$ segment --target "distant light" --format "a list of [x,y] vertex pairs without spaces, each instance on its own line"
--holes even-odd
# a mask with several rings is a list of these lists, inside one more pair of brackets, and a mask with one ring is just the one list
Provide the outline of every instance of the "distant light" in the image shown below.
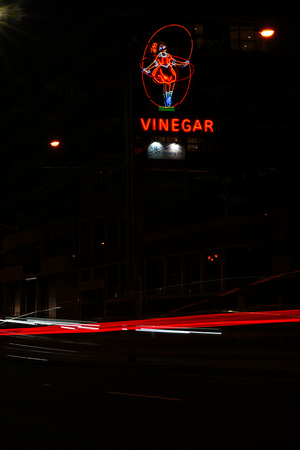
[[274,35],[275,31],[272,29],[265,29],[259,32],[262,35],[260,36],[266,37],[270,37]]
[[210,255],[208,256],[208,260],[212,262],[216,259],[219,258],[220,255],[216,254],[212,255]]
[[58,141],[53,141],[49,144],[53,147],[58,147],[60,144],[60,142]]

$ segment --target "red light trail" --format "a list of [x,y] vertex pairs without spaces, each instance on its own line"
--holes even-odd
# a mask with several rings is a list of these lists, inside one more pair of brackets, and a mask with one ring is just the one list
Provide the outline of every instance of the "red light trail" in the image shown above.
[[192,328],[221,327],[262,324],[283,323],[300,322],[300,310],[282,310],[278,311],[249,312],[231,313],[226,313],[202,315],[178,317],[143,319],[125,321],[94,323],[65,323],[52,325],[51,324],[43,326],[10,328],[0,330],[0,335],[43,335],[73,333],[85,333],[127,331],[135,330],[138,331],[154,331],[157,329],[169,329],[176,330]]

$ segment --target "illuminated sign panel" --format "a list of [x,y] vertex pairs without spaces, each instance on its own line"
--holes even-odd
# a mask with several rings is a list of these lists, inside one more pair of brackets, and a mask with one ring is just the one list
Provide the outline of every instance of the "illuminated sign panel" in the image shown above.
[[147,152],[147,159],[162,159],[177,160],[181,160],[185,159],[185,148],[181,145],[176,142],[167,143],[163,143],[158,141],[154,141],[148,145]]
[[[191,77],[194,69],[190,61],[193,48],[193,41],[190,33],[185,27],[176,24],[172,24],[161,28],[153,34],[146,45],[140,65],[142,72],[142,79],[144,88],[147,96],[152,103],[159,107],[170,108],[180,104],[186,96],[189,89]],[[174,102],[173,94],[176,86],[177,90],[176,101]]]
[[143,130],[146,131],[174,132],[194,133],[199,132],[210,132],[210,133],[214,131],[213,125],[213,121],[209,119],[203,120],[197,119],[193,120],[186,118],[182,119],[176,118],[168,119],[170,118],[140,118],[140,122]]
[[174,112],[177,107],[186,97],[190,86],[191,78],[195,70],[190,60],[193,49],[193,42],[191,34],[184,26],[172,24],[163,27],[156,31],[147,42],[140,65],[144,90],[149,100],[158,107],[159,115],[139,117],[140,130],[147,134],[147,159],[182,160],[186,158],[186,149],[190,149],[187,142],[191,137],[198,142],[202,133],[208,135],[214,132],[214,124],[212,120],[207,118],[180,116],[174,116],[169,112]]

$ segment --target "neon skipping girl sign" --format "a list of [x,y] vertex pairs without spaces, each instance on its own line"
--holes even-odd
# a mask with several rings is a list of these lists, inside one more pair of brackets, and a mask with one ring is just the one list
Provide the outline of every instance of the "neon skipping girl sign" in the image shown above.
[[193,43],[192,36],[186,28],[180,25],[172,24],[161,28],[153,34],[146,45],[140,65],[142,72],[142,81],[147,96],[152,103],[159,107],[163,107],[167,108],[174,107],[181,103],[186,96],[189,89],[191,79],[194,69],[190,59],[193,49]]

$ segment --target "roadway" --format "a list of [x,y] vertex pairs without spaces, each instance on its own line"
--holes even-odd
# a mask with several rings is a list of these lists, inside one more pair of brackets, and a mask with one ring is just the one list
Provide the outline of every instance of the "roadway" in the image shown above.
[[300,444],[299,429],[300,369],[299,323],[293,324],[273,324],[215,329],[207,329],[205,334],[187,334],[128,331],[101,333],[26,336],[2,335],[0,344],[1,434],[0,450],[31,449],[123,449],[217,449],[221,448],[240,449],[298,449]]
[[296,373],[250,374],[245,370],[206,369],[137,364],[113,365],[88,365],[17,362],[2,361],[0,378],[1,400],[1,450],[30,449],[110,449],[114,450],[155,449],[218,449],[222,448],[239,449],[299,449],[299,420],[300,380]]

